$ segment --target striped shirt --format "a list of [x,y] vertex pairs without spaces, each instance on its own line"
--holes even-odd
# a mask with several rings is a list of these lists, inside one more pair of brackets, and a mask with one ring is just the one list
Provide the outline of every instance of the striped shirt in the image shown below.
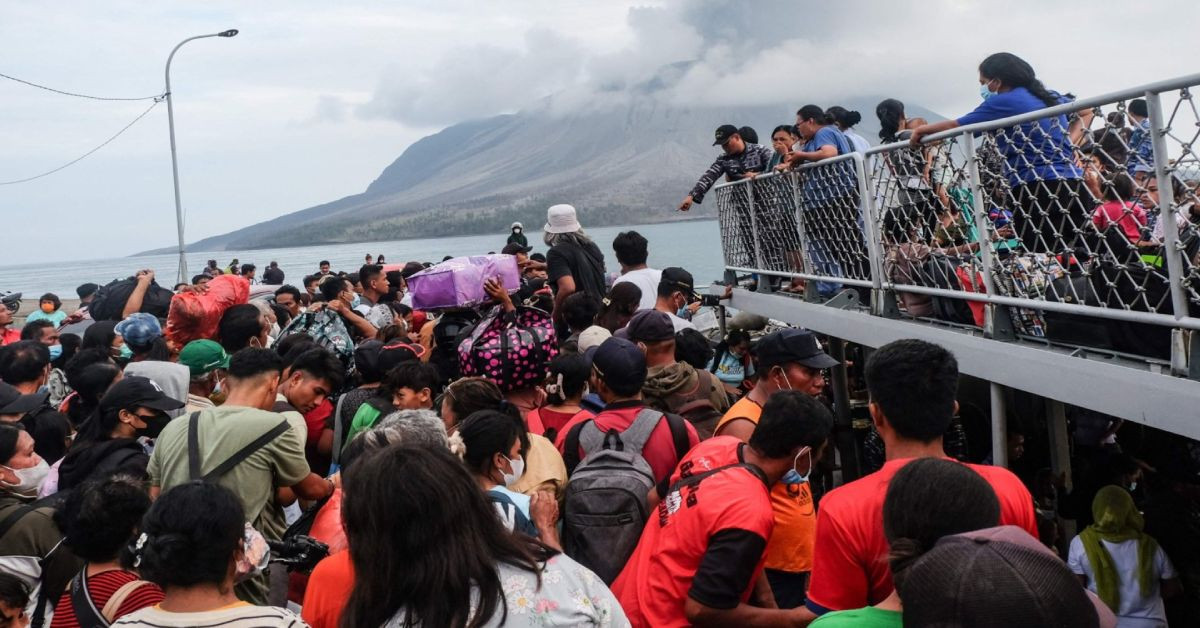
[[[90,576],[87,580],[87,591],[97,611],[103,609],[115,592],[128,583],[138,579],[136,574],[130,571],[115,569]],[[159,587],[151,583],[145,583],[132,591],[119,606],[116,613],[112,619],[117,619],[143,608],[154,606],[163,600],[163,593]],[[54,611],[51,628],[82,628],[71,602],[70,590],[63,593]]]
[[255,606],[242,602],[233,605],[209,611],[186,613],[180,613],[164,611],[158,606],[145,608],[115,622],[113,627],[151,628],[308,628],[307,624],[290,611],[281,608],[265,606]]

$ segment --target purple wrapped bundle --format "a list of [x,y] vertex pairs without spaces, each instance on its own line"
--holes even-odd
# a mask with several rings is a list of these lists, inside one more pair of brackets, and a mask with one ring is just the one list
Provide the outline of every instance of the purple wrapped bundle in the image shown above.
[[511,255],[495,254],[452,258],[411,276],[407,281],[414,309],[423,310],[474,306],[489,300],[483,289],[484,280],[497,276],[510,294],[520,289],[520,273],[515,257]]

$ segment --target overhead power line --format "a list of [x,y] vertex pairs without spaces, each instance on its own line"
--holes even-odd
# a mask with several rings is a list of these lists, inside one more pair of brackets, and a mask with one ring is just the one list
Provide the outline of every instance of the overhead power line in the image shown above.
[[0,77],[33,87],[62,95],[102,101],[135,101],[157,99],[161,98],[163,94],[141,97],[104,97],[71,92],[57,89],[0,73]]
[[110,143],[115,140],[147,115],[162,101],[162,97],[155,97],[154,101],[148,108],[126,125],[122,129],[99,145],[83,154],[79,157],[61,166],[34,176],[10,181],[0,181],[0,186],[12,185],[32,181],[53,174],[73,165],[98,151]]

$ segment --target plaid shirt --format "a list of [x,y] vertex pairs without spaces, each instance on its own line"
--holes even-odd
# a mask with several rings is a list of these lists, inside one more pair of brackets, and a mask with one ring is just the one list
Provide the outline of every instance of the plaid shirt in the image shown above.
[[762,145],[746,143],[744,152],[736,155],[723,154],[715,160],[700,178],[690,193],[694,203],[698,204],[702,203],[703,197],[722,175],[727,175],[735,180],[739,179],[748,172],[764,172],[774,153],[772,149]]

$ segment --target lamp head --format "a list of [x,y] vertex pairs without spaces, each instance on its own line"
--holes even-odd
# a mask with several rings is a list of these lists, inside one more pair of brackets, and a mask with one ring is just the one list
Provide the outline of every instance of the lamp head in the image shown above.
[[218,34],[219,37],[233,37],[235,36],[240,32],[236,29],[230,29],[219,33]]

